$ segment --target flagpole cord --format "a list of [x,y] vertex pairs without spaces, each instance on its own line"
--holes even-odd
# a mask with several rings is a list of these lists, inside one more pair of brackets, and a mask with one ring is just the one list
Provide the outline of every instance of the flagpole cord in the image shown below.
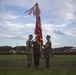
[[26,13],[36,6],[37,4],[37,2],[34,6],[25,12]]

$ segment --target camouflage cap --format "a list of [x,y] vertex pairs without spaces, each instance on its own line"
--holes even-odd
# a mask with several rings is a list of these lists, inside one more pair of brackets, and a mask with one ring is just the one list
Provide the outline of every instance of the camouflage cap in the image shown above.
[[29,37],[33,37],[33,35],[29,35]]
[[51,36],[49,35],[47,35],[46,38],[51,38]]

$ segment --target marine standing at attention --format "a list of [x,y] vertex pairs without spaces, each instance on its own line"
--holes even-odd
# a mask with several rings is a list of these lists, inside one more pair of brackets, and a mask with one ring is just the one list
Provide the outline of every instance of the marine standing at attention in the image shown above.
[[44,49],[44,54],[46,67],[47,69],[50,68],[50,60],[51,48],[51,44],[50,37],[51,39],[50,35],[47,35],[46,38],[47,41],[45,45],[43,51]]
[[33,37],[33,35],[29,35],[29,38],[26,43],[26,49],[27,61],[27,67],[30,68],[32,64],[32,58],[33,50],[32,41],[31,41]]

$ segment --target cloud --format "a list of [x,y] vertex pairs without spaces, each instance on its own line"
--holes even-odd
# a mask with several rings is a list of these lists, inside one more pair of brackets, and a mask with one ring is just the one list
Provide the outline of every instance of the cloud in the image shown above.
[[12,13],[6,12],[1,12],[0,15],[0,20],[6,20],[4,21],[10,20],[14,20],[20,17],[20,15],[13,15]]
[[65,33],[58,30],[54,29],[54,33],[58,34],[59,35],[67,35]]
[[69,32],[68,35],[76,39],[76,30],[72,30],[71,32],[70,30],[70,34]]
[[76,31],[72,31],[74,32],[72,33],[76,35]]
[[56,33],[58,35],[68,36],[69,37],[76,38],[76,31],[75,30],[71,30],[67,29],[69,30],[66,29],[65,31],[57,30],[59,29],[54,29],[54,33]]
[[[47,5],[46,9],[47,8],[46,11],[44,12],[45,13],[45,17],[47,15],[48,18],[50,18],[50,20],[47,19],[51,23],[53,21],[53,23],[60,24],[60,23],[63,24],[63,23],[67,23],[76,19],[75,17],[75,14],[74,13],[76,9],[74,8],[75,6],[73,4],[72,0],[64,0],[64,1],[61,1],[61,0],[53,0],[53,1],[51,1],[51,6],[50,3]],[[49,8],[50,7],[50,8]],[[50,21],[51,21],[51,22]]]
[[[11,21],[2,21],[0,24],[0,32],[7,35],[8,38],[8,35],[12,35],[11,34],[17,38],[16,36],[20,36],[18,35],[25,37],[23,36],[27,35],[28,32],[28,34],[33,33],[34,35],[35,23],[25,23],[27,24],[20,23],[16,22],[18,23],[15,23]],[[42,24],[42,30],[44,35],[47,35],[47,33],[53,35],[54,35],[53,32],[54,29],[57,28],[62,28],[67,26],[64,24],[60,25],[54,24]],[[6,36],[1,35],[1,36],[6,37]]]
[[52,48],[60,47],[60,44],[62,43],[54,42],[52,44]]
[[5,39],[12,39],[21,40],[25,40],[26,38],[26,37],[19,35],[14,35],[7,33],[9,34],[6,33],[2,34],[4,33],[0,33],[0,38]]
[[[56,22],[58,24],[66,22],[66,23],[71,21],[74,20],[75,20],[75,10],[76,12],[75,6],[76,6],[74,1],[70,0],[63,0],[65,1],[57,0],[52,0],[54,1],[46,0],[48,1],[44,0],[45,1],[39,0],[33,0],[31,3],[31,0],[17,0],[19,1],[15,0],[6,0],[8,1],[4,0],[2,2],[3,5],[13,6],[16,7],[16,6],[20,8],[21,7],[26,9],[26,10],[30,8],[37,2],[38,2],[41,10],[41,17],[44,18],[42,22],[46,22],[50,23],[51,22],[55,23]],[[47,20],[46,18],[47,16]]]
[[33,31],[34,27],[34,24],[29,24],[31,23],[27,24],[23,24],[15,23],[8,21],[4,22],[3,24],[5,27],[10,29],[11,30],[20,30],[24,29],[27,30],[31,30],[32,29]]
[[24,8],[23,7],[25,8],[25,6],[29,6],[34,4],[34,2],[33,4],[34,0],[32,2],[29,0],[21,0],[23,1],[19,0],[18,1],[16,0],[9,0],[5,1],[7,0],[2,0],[1,4],[4,5],[13,6],[22,8],[20,7]]
[[15,39],[20,40],[25,40],[26,38],[22,36],[17,36],[11,39]]
[[4,33],[0,33],[0,38],[14,38],[14,36],[9,34],[4,34],[6,33],[2,34]]
[[45,31],[52,31],[52,32],[56,29],[58,29],[61,28],[59,29],[64,28],[68,25],[67,23],[61,24],[56,24],[44,23],[46,24],[42,24],[42,29]]
[[20,39],[24,40],[26,36],[30,34],[30,33],[34,33],[35,24],[30,23],[26,24],[15,23],[10,21],[2,21],[0,24],[0,38],[8,39],[6,38],[11,39]]

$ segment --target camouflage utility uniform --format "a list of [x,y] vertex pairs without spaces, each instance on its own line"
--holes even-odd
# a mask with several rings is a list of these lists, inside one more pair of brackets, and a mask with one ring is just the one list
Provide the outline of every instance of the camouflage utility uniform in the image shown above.
[[50,66],[50,59],[51,47],[51,41],[47,42],[46,42],[45,46],[47,46],[47,47],[44,52],[44,54],[46,66],[48,69]]
[[32,64],[32,56],[33,52],[32,41],[28,40],[26,43],[26,48],[27,60],[27,67],[29,68]]

